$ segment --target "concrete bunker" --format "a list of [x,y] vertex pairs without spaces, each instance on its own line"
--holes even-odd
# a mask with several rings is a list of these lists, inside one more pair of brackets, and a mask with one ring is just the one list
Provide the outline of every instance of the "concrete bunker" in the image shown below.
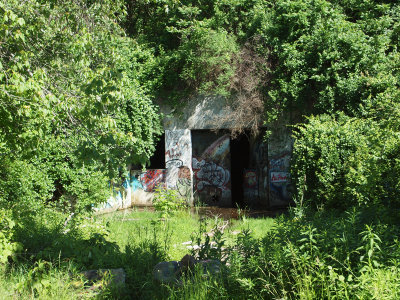
[[105,206],[109,209],[115,209],[133,206],[143,206],[152,205],[152,201],[154,189],[160,185],[169,189],[174,189],[191,205],[198,203],[221,207],[278,208],[287,206],[291,202],[290,160],[292,149],[292,141],[287,118],[276,123],[268,140],[264,140],[264,131],[255,137],[246,132],[232,139],[228,131],[234,124],[225,124],[217,129],[211,119],[221,117],[230,106],[222,103],[220,98],[200,98],[184,109],[183,116],[179,118],[169,111],[164,121],[164,133],[157,145],[156,150],[146,170],[133,166],[128,167],[127,174],[123,177],[120,185],[114,183],[114,195]]

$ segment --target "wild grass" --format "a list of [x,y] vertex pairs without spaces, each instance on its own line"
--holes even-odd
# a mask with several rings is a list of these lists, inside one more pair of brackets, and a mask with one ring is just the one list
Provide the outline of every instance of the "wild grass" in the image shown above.
[[[219,218],[201,218],[186,210],[180,211],[165,218],[153,211],[126,211],[76,220],[65,226],[65,215],[48,212],[32,220],[29,228],[21,228],[15,232],[15,237],[25,246],[25,251],[19,254],[17,261],[3,266],[0,273],[0,299],[83,299],[88,298],[111,299],[400,299],[400,279],[399,275],[400,245],[398,240],[400,229],[397,210],[371,208],[362,210],[353,209],[346,212],[330,211],[316,211],[299,214],[283,215],[275,219],[267,218],[253,219],[242,216],[239,220],[223,220]],[[154,282],[152,275],[153,266],[162,261],[179,260],[187,253],[202,259],[218,259],[222,261],[221,272],[212,276],[206,276],[199,270],[183,277],[178,285],[167,285]],[[79,272],[90,269],[123,267],[126,273],[126,284],[122,288],[104,285],[95,291]],[[195,243],[201,246],[190,249]]]

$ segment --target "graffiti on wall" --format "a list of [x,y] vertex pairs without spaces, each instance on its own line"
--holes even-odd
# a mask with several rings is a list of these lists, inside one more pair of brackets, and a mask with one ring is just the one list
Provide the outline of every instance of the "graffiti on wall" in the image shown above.
[[167,160],[166,165],[167,169],[174,168],[179,168],[183,166],[183,161],[179,159],[172,159],[168,161]]
[[100,210],[105,209],[117,209],[126,208],[139,203],[133,202],[138,200],[138,196],[148,195],[145,201],[141,201],[140,204],[148,204],[147,200],[151,200],[151,194],[158,185],[165,185],[166,173],[166,169],[154,169],[152,170],[147,170],[143,172],[136,170],[132,170],[123,176],[120,181],[111,181],[110,186],[112,196],[108,199],[106,203],[99,208]]
[[257,182],[258,182],[257,178],[257,174],[256,170],[250,169],[244,171],[244,184],[245,188],[248,188],[253,189],[257,188]]
[[192,151],[190,130],[186,129],[180,129],[176,130],[166,130],[165,135],[165,143],[166,147],[165,156],[167,170],[166,177],[166,187],[172,189],[176,189],[180,195],[189,201],[191,201],[192,195],[192,178],[190,166],[191,166],[191,161]]
[[[229,167],[230,163],[229,157],[230,153],[230,140],[229,135],[224,135],[212,141],[204,151],[198,150],[199,153],[196,153],[192,159],[193,179],[194,189],[198,192],[202,199],[202,201],[208,202],[210,200],[213,202],[219,202],[219,204],[224,205],[230,204],[231,198],[231,191],[230,182],[231,176]],[[210,137],[214,138],[214,135],[205,135],[197,142],[201,145],[210,141]]]
[[244,172],[243,177],[244,199],[249,205],[253,205],[254,203],[258,198],[258,181],[257,170],[255,169],[245,169]]
[[271,158],[269,162],[270,166],[270,170],[274,172],[281,172],[286,171],[289,169],[290,157],[289,153],[286,153],[278,157],[272,158]]
[[271,183],[274,183],[287,182],[289,178],[289,173],[287,172],[271,172]]
[[230,181],[230,171],[220,166],[213,162],[208,162],[204,160],[199,160],[194,157],[193,162],[192,169],[193,167],[194,176],[196,180],[195,186],[196,190],[200,192],[209,187],[211,187],[222,190],[228,190],[230,189],[229,185]]
[[291,183],[290,182],[290,173],[288,172],[289,168],[290,160],[290,153],[285,153],[281,155],[270,159],[270,205],[280,205],[287,204],[290,200],[291,197],[290,192]]
[[149,192],[153,192],[156,187],[162,185],[164,185],[165,181],[165,170],[163,169],[156,169],[152,170],[147,170],[144,172],[140,174],[140,182],[144,191]]
[[131,173],[129,172],[122,177],[120,181],[111,181],[110,184],[111,195],[109,199],[99,208],[100,210],[105,209],[118,209],[127,207],[130,205],[131,189]]
[[[165,154],[166,162],[173,160],[181,160],[185,155],[191,148],[190,138],[190,131],[182,129],[183,130],[166,130],[165,135],[166,150]],[[189,132],[189,136],[188,137],[187,131]]]
[[214,142],[201,154],[201,158],[208,159],[212,159],[212,160],[221,162],[225,160],[229,154],[229,136],[227,135],[223,135],[223,136],[219,138]]
[[176,190],[178,191],[179,195],[186,199],[190,198],[191,196],[192,189],[191,180],[191,173],[189,168],[185,166],[183,166],[179,168],[178,174],[178,178],[176,186]]
[[143,186],[139,178],[140,177],[140,173],[139,176],[134,176],[133,174],[131,175],[130,184],[132,192],[135,192],[137,190],[141,190],[139,189],[143,190]]

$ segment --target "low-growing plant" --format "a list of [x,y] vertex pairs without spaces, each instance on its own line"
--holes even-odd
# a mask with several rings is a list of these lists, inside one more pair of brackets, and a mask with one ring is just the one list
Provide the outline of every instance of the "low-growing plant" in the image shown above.
[[38,260],[34,265],[32,269],[30,269],[24,277],[23,280],[18,283],[17,288],[21,294],[25,290],[30,291],[32,295],[36,296],[44,290],[51,288],[51,277],[49,274],[49,272],[52,267],[52,263],[45,261]]
[[200,259],[217,259],[225,262],[227,258],[225,246],[226,241],[225,240],[224,231],[228,224],[228,223],[217,218],[214,219],[214,223],[209,231],[207,230],[210,226],[209,225],[209,219],[201,218],[199,222],[199,227],[198,231],[192,234],[192,239],[198,246],[198,248],[192,248],[192,255]]
[[153,201],[153,205],[155,210],[161,212],[163,217],[167,217],[173,212],[185,207],[186,207],[186,201],[180,196],[176,190],[172,189],[168,189],[164,187],[160,186],[155,189]]
[[13,240],[13,229],[16,225],[15,221],[12,219],[11,214],[6,211],[7,210],[0,209],[0,264],[6,264],[11,257],[14,261],[16,258],[16,254],[22,250],[22,244]]

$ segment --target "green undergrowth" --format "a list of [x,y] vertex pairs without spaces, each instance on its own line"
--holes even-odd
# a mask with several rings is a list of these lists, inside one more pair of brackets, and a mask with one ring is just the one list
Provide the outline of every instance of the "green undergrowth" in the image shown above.
[[[381,208],[357,209],[344,212],[329,210],[294,212],[274,219],[266,218],[253,219],[243,216],[237,220],[224,220],[218,217],[204,218],[185,210],[170,214],[166,219],[157,212],[132,210],[77,219],[47,211],[33,218],[27,228],[17,224],[13,229],[12,242],[22,243],[23,247],[8,263],[1,266],[0,279],[0,294],[2,299],[84,299],[88,298],[109,299],[398,299],[400,295],[399,263],[400,255],[398,211]],[[211,276],[204,276],[200,270],[196,269],[182,277],[179,285],[164,285],[153,281],[152,272],[155,265],[161,261],[178,260],[188,253],[199,259],[219,259],[222,263],[221,273]],[[96,283],[99,289],[93,289],[80,273],[85,269],[122,268],[126,271],[126,286],[115,287],[104,282]]]

